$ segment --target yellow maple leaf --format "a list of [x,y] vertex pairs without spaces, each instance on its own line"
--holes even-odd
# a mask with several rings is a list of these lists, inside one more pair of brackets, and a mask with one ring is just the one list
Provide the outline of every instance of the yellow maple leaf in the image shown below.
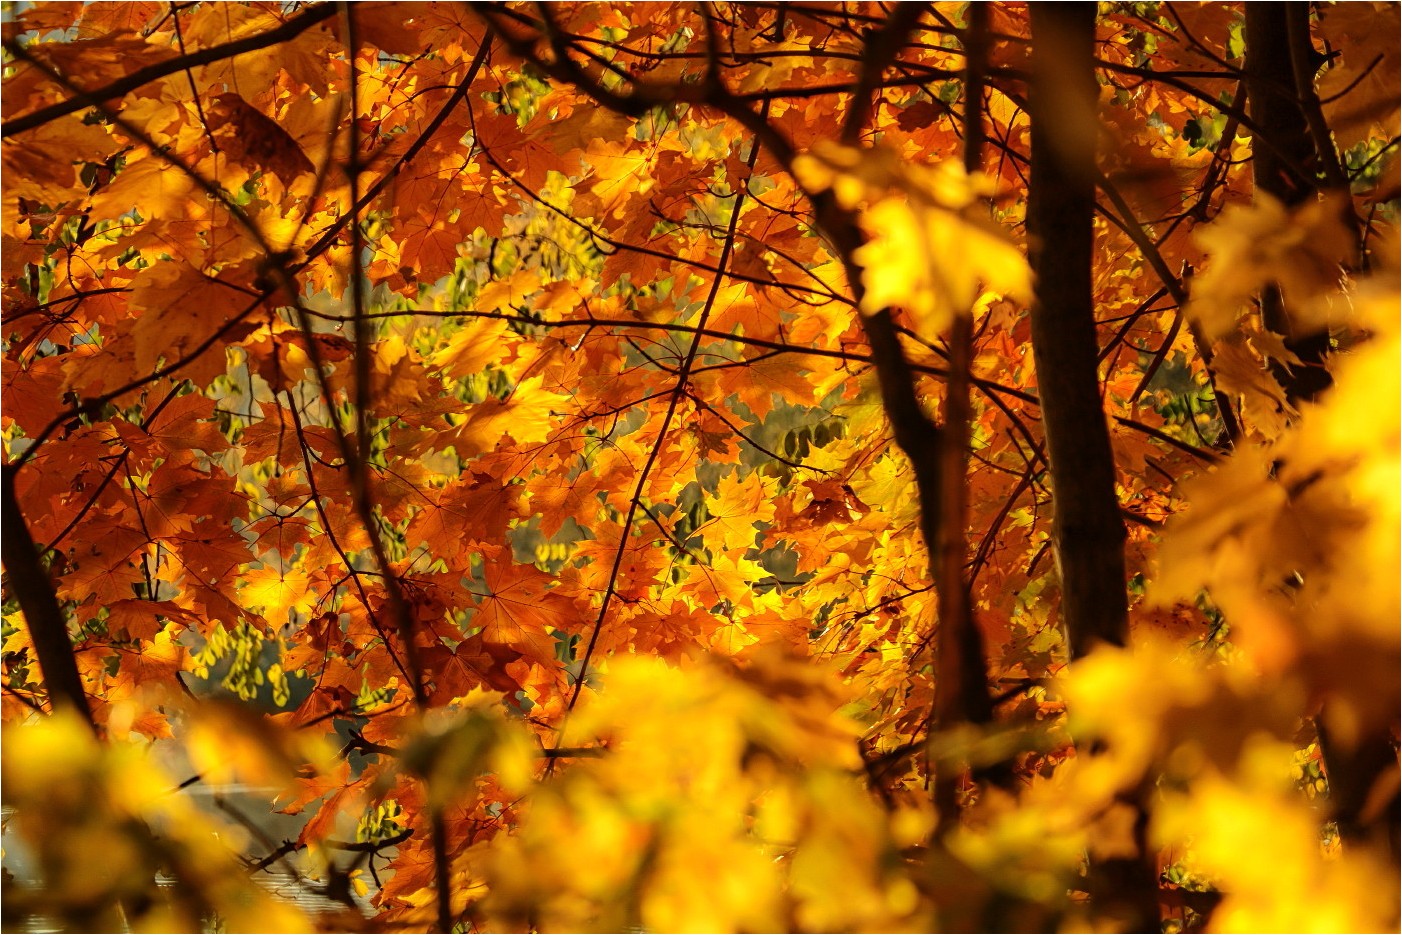
[[707,532],[719,531],[724,548],[728,550],[753,547],[755,540],[755,523],[772,521],[775,515],[775,507],[759,473],[751,473],[742,480],[735,473],[722,478],[718,484],[716,496],[706,496],[706,507],[711,516]]
[[190,202],[196,197],[196,186],[187,174],[182,172],[165,159],[154,155],[148,155],[128,162],[108,186],[103,187],[91,198],[90,209],[95,217],[117,217],[136,208],[145,220],[183,218],[191,214]]
[[484,312],[494,312],[505,309],[509,312],[522,303],[526,297],[538,291],[541,286],[539,272],[527,268],[506,278],[497,280],[486,285],[478,295],[474,303],[476,310]]
[[318,597],[310,588],[310,579],[306,573],[298,569],[281,570],[266,563],[263,567],[244,573],[244,586],[240,592],[245,604],[256,607],[261,605],[265,616],[275,623],[284,623],[289,609],[308,614],[315,605]]
[[[158,262],[139,272],[131,284],[130,305],[143,311],[133,328],[136,344],[136,366],[143,371],[154,370],[161,359],[168,363],[189,354],[249,305],[248,296],[235,285],[216,279],[184,261]],[[224,371],[225,363],[221,355],[208,355],[197,371],[196,380],[207,380]]]
[[424,367],[418,357],[398,335],[390,335],[375,346],[372,372],[374,379],[374,398],[382,405],[389,407],[403,406],[421,401]]
[[509,435],[517,444],[528,445],[545,441],[554,422],[556,413],[563,411],[570,398],[542,388],[543,376],[535,376],[523,380],[506,400],[489,399],[472,407],[467,420],[453,432],[453,439],[460,456],[467,457],[494,448],[503,435]]
[[1342,276],[1341,266],[1351,260],[1354,238],[1344,223],[1344,211],[1351,210],[1345,196],[1324,196],[1292,210],[1265,193],[1257,193],[1255,204],[1228,207],[1214,223],[1199,230],[1195,237],[1211,256],[1210,264],[1195,280],[1186,313],[1200,324],[1203,336],[1211,341],[1233,330],[1252,297],[1270,283],[1278,284],[1288,303],[1292,322],[1300,332],[1320,330],[1338,313],[1330,299],[1337,292]]
[[594,167],[593,182],[589,190],[611,209],[615,217],[619,216],[628,197],[645,195],[656,183],[652,175],[652,156],[646,152],[630,149],[627,141],[619,143],[595,140],[584,153],[585,164]]
[[482,371],[489,364],[500,359],[504,350],[503,342],[507,334],[507,323],[501,320],[477,318],[470,320],[450,338],[447,344],[431,356],[429,362],[453,377],[462,377]]

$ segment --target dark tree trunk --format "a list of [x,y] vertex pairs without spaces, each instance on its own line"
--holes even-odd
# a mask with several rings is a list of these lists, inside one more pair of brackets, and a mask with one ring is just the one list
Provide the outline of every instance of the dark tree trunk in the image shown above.
[[[1316,195],[1320,176],[1336,185],[1342,183],[1337,157],[1322,121],[1312,82],[1316,54],[1310,40],[1308,3],[1254,2],[1246,5],[1245,36],[1246,71],[1251,117],[1264,139],[1253,141],[1253,177],[1257,192],[1268,194],[1292,207]],[[1316,721],[1330,792],[1331,810],[1345,844],[1387,847],[1395,863],[1399,857],[1399,828],[1402,824],[1402,805],[1393,775],[1398,763],[1390,732],[1384,728],[1362,736],[1353,747],[1341,744],[1329,729],[1330,711],[1327,703]],[[1260,296],[1265,327],[1286,336],[1286,345],[1304,364],[1291,369],[1273,362],[1273,371],[1292,403],[1311,401],[1332,384],[1324,363],[1329,347],[1328,331],[1297,335],[1292,327],[1288,306],[1274,285]],[[1374,803],[1376,792],[1390,782],[1391,791]]]
[[1029,100],[1032,117],[1032,152],[1028,223],[1031,259],[1037,283],[1030,328],[1051,471],[1055,514],[1053,536],[1062,585],[1061,612],[1073,656],[1082,656],[1099,641],[1123,646],[1127,630],[1127,599],[1123,547],[1126,536],[1115,491],[1115,468],[1098,384],[1098,349],[1092,297],[1093,215],[1095,201],[1096,87],[1092,67],[1095,8],[1094,4],[1032,4],[1034,78]]
[[40,671],[52,705],[56,709],[66,706],[78,713],[92,727],[93,722],[67,630],[67,623],[36,545],[27,528],[15,490],[15,469],[7,466],[0,475],[0,494],[3,498],[4,521],[0,525],[0,551],[12,591],[17,598],[37,654]]
[[[956,310],[947,336],[949,355],[939,460],[940,502],[937,538],[930,548],[938,601],[939,622],[933,729],[947,729],[961,723],[986,724],[994,719],[987,687],[985,643],[973,615],[967,578],[967,466],[970,432],[970,370],[973,346],[972,309]],[[964,35],[965,68],[964,163],[968,172],[981,171],[984,138],[983,109],[989,16],[986,5],[970,4]],[[942,832],[958,823],[958,774],[946,767],[936,772],[935,797]],[[1011,787],[1015,779],[1007,762],[974,769],[974,777]]]
[[[1037,281],[1031,333],[1054,496],[1053,540],[1061,579],[1061,614],[1074,660],[1102,643],[1124,645],[1127,634],[1127,598],[1124,553],[1125,532],[1116,494],[1114,461],[1099,391],[1096,330],[1092,282],[1097,88],[1093,69],[1096,5],[1089,3],[1032,4],[1033,76],[1029,100],[1032,123],[1032,151],[1028,222],[1032,265]],[[1154,860],[1145,840],[1147,816],[1143,789],[1126,792],[1123,800],[1135,809],[1137,856],[1092,860],[1087,886],[1097,912],[1118,920],[1128,931],[1159,931],[1158,890]]]
[[[1246,5],[1245,37],[1247,94],[1252,121],[1269,140],[1253,140],[1253,178],[1257,193],[1266,193],[1292,208],[1316,193],[1313,176],[1318,160],[1304,111],[1299,104],[1290,47],[1291,18],[1304,20],[1294,31],[1308,40],[1309,4],[1256,0]],[[1286,344],[1303,363],[1292,369],[1273,362],[1273,372],[1292,400],[1312,399],[1330,385],[1330,378],[1322,363],[1329,348],[1328,332],[1296,335],[1280,291],[1272,285],[1261,296],[1262,319],[1267,329],[1286,336]]]
[[[968,316],[954,326],[946,415],[949,424],[941,429],[925,412],[917,395],[915,375],[906,359],[890,309],[862,319],[877,371],[885,410],[896,442],[911,461],[920,502],[920,523],[938,593],[939,608],[935,703],[931,713],[931,730],[946,729],[961,723],[986,723],[992,719],[992,704],[988,694],[984,643],[969,610],[963,572],[965,484],[964,467],[968,432],[967,361],[959,360],[959,348],[968,346]],[[868,37],[860,77],[842,137],[846,144],[856,144],[872,111],[873,94],[885,69],[896,59],[927,9],[927,4],[910,3],[897,6],[883,27]],[[853,256],[865,240],[853,214],[839,210],[829,192],[815,198],[818,226],[825,232],[845,264],[854,295],[860,302],[863,291],[860,269]],[[952,794],[939,795],[942,820],[957,815]],[[966,155],[976,160],[981,149],[981,138],[966,142]],[[936,790],[952,791],[955,786],[941,779]],[[976,67],[981,94],[982,65]],[[973,18],[977,22],[986,15],[980,10]],[[975,106],[976,122],[982,118]]]

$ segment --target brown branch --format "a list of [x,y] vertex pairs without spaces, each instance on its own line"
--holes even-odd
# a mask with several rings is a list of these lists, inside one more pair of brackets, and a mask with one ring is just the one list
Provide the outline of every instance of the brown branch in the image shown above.
[[[1286,169],[1292,163],[1316,164],[1319,160],[1303,110],[1297,98],[1289,19],[1305,16],[1304,38],[1308,38],[1308,6],[1287,3],[1258,2],[1247,5],[1245,26],[1248,96],[1253,118],[1261,125],[1272,129],[1269,135],[1253,135],[1253,180],[1257,191],[1270,195],[1288,207],[1294,207],[1315,196],[1317,189],[1313,173],[1300,179]],[[1291,368],[1272,360],[1270,369],[1292,402],[1314,398],[1332,383],[1323,362],[1329,351],[1329,332],[1296,335],[1288,307],[1278,287],[1269,284],[1259,297],[1264,327],[1286,337],[1286,346],[1304,365]]]
[[1034,43],[1034,64],[1039,65],[1031,96],[1033,159],[1028,221],[1037,291],[1031,319],[1033,347],[1057,513],[1053,534],[1062,569],[1062,611],[1075,657],[1085,654],[1098,640],[1123,645],[1127,628],[1122,546],[1125,534],[1116,503],[1113,460],[1098,387],[1092,276],[1093,247],[1095,100],[1089,53],[1094,31],[1094,6],[1080,5],[1032,7],[1033,30],[1041,27],[1041,40]]
[[855,86],[851,88],[852,98],[842,129],[840,139],[846,146],[857,143],[875,107],[875,93],[882,81],[885,71],[895,60],[908,41],[913,30],[917,27],[927,8],[927,3],[908,2],[898,4],[885,23],[866,41],[861,59],[861,67]]
[[15,488],[16,467],[10,465],[0,466],[0,501],[3,505],[4,522],[0,524],[0,556],[6,569],[10,587],[19,603],[37,655],[37,660],[54,709],[66,708],[79,715],[95,734],[96,729],[77,666],[65,616],[37,547],[28,529]]
[[1286,35],[1294,89],[1297,102],[1303,114],[1314,146],[1316,161],[1322,170],[1329,186],[1347,192],[1349,185],[1334,144],[1333,137],[1325,119],[1315,85],[1315,62],[1311,61],[1317,54],[1310,37],[1309,11],[1306,7],[1294,10],[1286,17]]
[[[949,368],[938,449],[938,529],[935,541],[927,541],[937,595],[939,637],[935,663],[935,698],[926,735],[968,724],[983,725],[993,720],[993,706],[988,693],[986,649],[972,613],[966,567],[968,547],[966,536],[968,501],[967,469],[971,411],[969,395],[973,345],[973,320],[970,308],[956,311],[948,334]],[[969,23],[964,35],[966,64],[964,165],[970,173],[981,170],[983,155],[983,94],[988,25],[988,8],[976,3],[968,6]],[[939,836],[958,826],[958,790],[960,771],[951,763],[938,767],[934,784]]]
[[[331,17],[336,12],[332,4],[316,4],[308,7],[275,29],[147,66],[101,88],[84,89],[69,83],[73,97],[25,115],[12,118],[0,125],[0,139],[34,129],[64,116],[89,107],[100,107],[104,102],[121,97],[147,84],[175,73],[270,47],[294,38],[313,26]],[[18,44],[6,41],[5,47],[13,52],[12,45],[19,49]]]
[[[1102,643],[1124,646],[1128,635],[1128,601],[1124,555],[1126,532],[1116,493],[1116,470],[1099,391],[1093,281],[1095,192],[1097,179],[1094,149],[1098,131],[1097,93],[1093,59],[1097,11],[1095,4],[1034,4],[1030,9],[1033,40],[1033,78],[1030,97],[1032,159],[1027,219],[1036,289],[1031,319],[1031,334],[1051,470],[1054,511],[1052,536],[1061,584],[1061,615],[1074,661]],[[1091,860],[1087,887],[1097,910],[1135,931],[1158,931],[1157,876],[1146,838],[1148,815],[1141,789],[1125,798],[1135,811],[1133,855]]]

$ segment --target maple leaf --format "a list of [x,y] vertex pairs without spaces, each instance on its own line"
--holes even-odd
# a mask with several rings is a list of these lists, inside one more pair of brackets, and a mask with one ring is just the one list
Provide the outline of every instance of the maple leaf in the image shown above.
[[310,575],[298,568],[281,569],[271,564],[265,564],[256,569],[245,571],[241,576],[244,584],[239,593],[242,601],[249,606],[262,608],[264,614],[269,620],[280,623],[292,612],[305,614],[311,611],[320,598],[312,591]]
[[468,457],[492,449],[505,434],[519,444],[527,445],[544,441],[548,437],[556,416],[569,405],[570,397],[543,388],[544,377],[539,375],[521,380],[505,400],[489,399],[472,407],[465,422],[452,431],[451,437],[461,456]]
[[477,635],[464,640],[451,652],[440,646],[437,652],[429,652],[426,664],[433,674],[435,702],[464,697],[474,690],[486,685],[502,690],[514,690],[517,684],[507,677],[494,656],[485,648],[483,636]]
[[135,529],[108,530],[106,537],[86,543],[74,551],[73,562],[76,568],[64,577],[61,594],[80,601],[92,595],[104,604],[133,597],[132,585],[144,580],[144,575],[137,565],[147,543],[145,536]]
[[112,181],[94,193],[89,203],[90,210],[102,217],[114,218],[136,209],[145,219],[181,218],[191,213],[190,204],[198,190],[195,182],[170,161],[152,153],[127,161]]
[[502,357],[502,350],[507,340],[507,325],[506,321],[484,318],[474,318],[468,320],[453,336],[450,341],[430,358],[430,363],[452,377],[461,377],[483,371],[490,364],[497,362]]
[[832,190],[839,202],[849,209],[860,208],[871,239],[853,254],[864,267],[862,310],[871,315],[893,306],[907,307],[917,319],[921,333],[931,338],[945,330],[953,315],[967,313],[986,289],[1027,301],[1032,294],[1031,275],[1025,259],[1006,234],[977,215],[978,196],[992,194],[986,182],[947,162],[930,169],[905,163],[892,149],[861,150],[826,144],[797,161],[794,172],[814,191]]
[[219,140],[221,149],[237,160],[244,161],[252,167],[273,172],[286,186],[291,184],[301,175],[309,175],[316,169],[294,140],[282,128],[232,91],[217,95],[208,109],[210,130]]
[[706,497],[707,510],[711,517],[709,524],[719,528],[722,543],[725,549],[749,548],[754,545],[756,533],[755,524],[769,522],[774,518],[775,508],[760,476],[752,472],[742,480],[737,471],[720,479],[715,497]]
[[218,503],[227,486],[189,464],[182,463],[187,456],[175,456],[159,465],[152,473],[143,490],[135,495],[141,504],[148,531],[153,537],[181,536],[188,535],[199,518],[205,513],[204,503]]
[[312,818],[304,826],[298,837],[298,844],[319,842],[331,836],[342,813],[365,799],[374,776],[366,775],[329,794]]
[[[6,17],[3,239],[5,479],[19,504],[5,513],[5,786],[10,824],[47,876],[15,909],[66,928],[190,929],[214,913],[236,930],[310,925],[241,884],[212,821],[128,738],[161,738],[215,782],[273,783],[268,805],[311,815],[294,844],[345,868],[337,841],[398,842],[370,920],[335,916],[321,923],[378,930],[908,930],[996,917],[989,894],[1015,894],[1023,928],[1164,928],[1198,861],[1220,889],[1210,928],[1396,929],[1385,838],[1398,697],[1397,288],[1391,259],[1398,54],[1395,4],[1322,5],[1269,20],[1229,4],[1050,6],[572,4],[360,5],[40,3]],[[1076,589],[1096,536],[1075,536],[1066,482],[1099,489],[1127,571]],[[1055,684],[1090,590],[1130,614],[1135,650],[1098,646]],[[1018,230],[1042,231],[1041,258],[1092,239],[1067,265],[1080,324],[1047,338],[1041,315],[1069,296],[1046,267],[1035,298]],[[1244,316],[1273,283],[1296,330],[1329,339],[1324,357]],[[995,724],[943,705],[948,659],[1001,706]],[[179,691],[180,670],[214,668],[232,696],[272,695],[278,715]],[[1283,139],[1253,87],[1262,77],[1299,99],[1310,132]],[[1169,888],[1066,900],[1115,860]],[[1114,451],[1084,471],[1059,446],[1067,430],[1110,423]],[[1103,93],[1094,117],[1045,107],[1071,75]],[[1057,402],[1066,369],[1073,332],[1087,354],[1081,403]],[[1306,401],[1281,368],[1308,367],[1334,388]],[[1318,836],[1325,769],[1342,847]],[[961,881],[933,894],[919,848]],[[26,533],[42,556],[38,573],[9,566]],[[1048,42],[1043,26],[1062,17],[1082,44]],[[1311,47],[1329,53],[1317,76],[1293,70]],[[151,890],[158,870],[178,877],[175,902]],[[1260,193],[1287,184],[1301,199],[1288,209]],[[1060,168],[1069,183],[1048,193],[1042,170]],[[986,648],[965,656],[965,619]],[[1231,89],[1244,60],[1252,99]],[[77,691],[51,667],[71,659]]]
[[206,520],[210,528],[204,528],[206,523],[196,524],[188,535],[167,536],[163,541],[163,546],[174,551],[175,560],[182,569],[199,581],[213,587],[224,582],[237,566],[245,564],[250,560],[248,545],[241,541],[232,541],[225,536],[216,534],[213,523]]
[[418,357],[398,336],[391,336],[376,347],[372,373],[375,382],[371,393],[387,408],[396,408],[420,401],[422,396],[421,384],[425,369]]
[[131,638],[152,642],[166,627],[168,621],[188,623],[195,619],[193,614],[170,601],[153,601],[130,599],[111,602],[106,605],[109,627],[125,629]]
[[665,612],[644,608],[622,619],[633,631],[633,644],[638,650],[658,653],[665,657],[674,657],[685,653],[699,643],[703,644],[724,625],[724,621],[707,611],[687,606],[679,601],[674,601]]
[[[83,124],[75,118],[52,122],[39,130],[27,146],[6,146],[0,153],[7,177],[13,181],[7,182],[6,191],[12,197],[29,197],[51,201],[56,193],[64,193],[64,197],[76,198],[82,194],[81,189],[74,190],[78,180],[74,162],[79,161],[103,162],[113,145],[111,139],[101,127]],[[69,153],[68,158],[51,158],[54,152]]]
[[490,654],[510,653],[514,656],[523,656],[551,668],[557,668],[556,641],[551,631],[578,632],[582,623],[579,612],[568,598],[548,588],[553,579],[534,567],[506,560],[498,560],[485,566],[485,579],[490,593],[480,599],[472,624],[480,630],[482,642]]
[[289,800],[284,804],[279,804],[276,810],[281,814],[292,815],[300,814],[310,803],[346,786],[350,779],[350,767],[348,761],[342,760],[335,769],[324,773],[314,771],[310,776],[297,775],[294,779],[293,784],[278,794],[275,805],[285,799]]
[[497,280],[484,287],[478,295],[475,305],[476,311],[487,312],[494,312],[505,308],[510,309],[522,305],[527,297],[537,291],[541,284],[539,274],[533,270],[524,270],[504,279]]
[[190,394],[179,397],[163,410],[161,418],[145,427],[148,434],[172,452],[188,448],[197,448],[211,455],[229,449],[229,443],[213,421],[216,405],[214,400],[198,394]]
[[518,514],[519,486],[501,486],[491,474],[475,472],[464,481],[455,482],[434,493],[410,522],[406,535],[412,541],[422,541],[437,548],[450,543],[454,549],[472,549],[495,550],[505,541],[508,525]]
[[1343,53],[1322,76],[1318,89],[1322,107],[1341,148],[1346,149],[1380,130],[1385,134],[1395,133],[1399,109],[1395,88],[1402,69],[1402,55],[1392,38],[1400,26],[1398,8],[1388,4],[1367,3],[1334,7],[1319,25],[1330,45]]
[[10,401],[3,416],[6,425],[17,425],[28,432],[39,432],[60,412],[64,380],[62,370],[63,360],[57,356],[37,360],[29,368],[6,368],[3,378],[3,394]]
[[35,31],[43,33],[70,27],[74,24],[84,4],[73,2],[67,3],[45,2],[35,4],[30,8],[17,12],[10,27],[17,32]]
[[[171,362],[191,355],[215,330],[249,306],[248,296],[227,283],[211,277],[185,262],[162,262],[141,272],[133,281],[130,299],[132,307],[146,311],[137,320],[133,330],[136,341],[136,366],[153,371],[161,360]],[[225,372],[223,353],[207,353],[189,372],[201,384]]]
[[432,282],[452,272],[457,262],[460,241],[458,232],[443,219],[436,218],[434,210],[420,206],[417,212],[397,224],[398,241],[392,245],[385,243],[378,249],[392,252],[384,260],[392,259],[395,267],[408,268],[421,281]]
[[158,633],[139,650],[119,653],[118,673],[114,678],[110,698],[116,700],[130,694],[147,685],[168,685],[176,682],[177,673],[183,669],[186,656],[185,647],[174,639],[170,629]]
[[1343,219],[1344,205],[1336,198],[1324,198],[1290,210],[1269,195],[1261,192],[1253,206],[1236,206],[1196,235],[1213,259],[1196,281],[1187,313],[1199,321],[1204,336],[1212,340],[1232,331],[1242,310],[1253,295],[1272,282],[1278,284],[1291,303],[1292,318],[1301,334],[1318,329],[1337,316],[1330,298],[1341,281],[1342,269],[1354,252]]
[[590,190],[614,216],[621,216],[625,199],[644,195],[655,183],[648,171],[650,160],[649,154],[631,149],[628,142],[616,143],[597,138],[592,140],[583,154],[584,162],[594,168],[596,180]]

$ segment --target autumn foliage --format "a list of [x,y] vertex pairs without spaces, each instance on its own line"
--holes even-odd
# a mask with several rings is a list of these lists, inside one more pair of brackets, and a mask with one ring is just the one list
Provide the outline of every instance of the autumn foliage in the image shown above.
[[[4,780],[7,832],[35,871],[4,883],[7,928],[36,913],[74,930],[655,931],[1340,931],[1397,929],[1399,600],[1398,17],[1397,4],[353,3],[33,2],[5,12],[3,116]],[[238,785],[301,826],[283,841],[234,808],[202,809],[188,790]],[[258,885],[270,870],[291,874],[342,908],[309,914]]]

